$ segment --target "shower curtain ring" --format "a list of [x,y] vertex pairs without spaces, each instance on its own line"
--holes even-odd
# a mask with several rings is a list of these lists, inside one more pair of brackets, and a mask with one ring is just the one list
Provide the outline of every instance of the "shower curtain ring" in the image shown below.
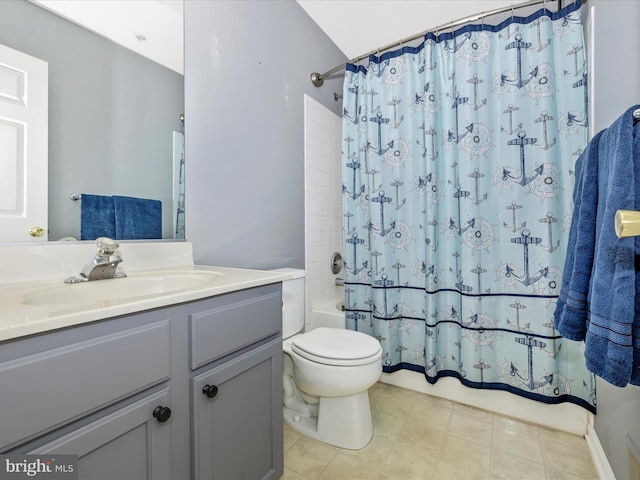
[[514,6],[515,5],[511,4],[511,8],[512,14],[511,19],[513,22],[514,16]]

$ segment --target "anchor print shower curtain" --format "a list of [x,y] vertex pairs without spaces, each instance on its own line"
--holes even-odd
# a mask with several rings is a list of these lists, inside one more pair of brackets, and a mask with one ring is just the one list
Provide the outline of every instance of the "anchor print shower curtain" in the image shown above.
[[377,337],[383,346],[384,372],[406,369],[422,372],[430,384],[445,376],[455,377],[468,387],[504,390],[545,403],[573,402],[595,412],[594,378],[585,368],[581,344],[561,338],[553,327],[553,313],[560,286],[573,201],[574,164],[587,142],[587,95],[585,55],[579,2],[554,13],[543,9],[527,17],[512,16],[499,25],[468,25],[456,31],[426,34],[423,44],[371,57],[367,66],[348,64],[343,91],[342,187],[345,272],[345,299],[348,327]]

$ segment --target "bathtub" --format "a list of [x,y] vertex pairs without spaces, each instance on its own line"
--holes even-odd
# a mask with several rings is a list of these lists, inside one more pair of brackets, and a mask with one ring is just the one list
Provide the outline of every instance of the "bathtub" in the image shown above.
[[[593,414],[574,404],[566,403],[551,405],[534,401],[502,391],[475,389],[463,386],[457,379],[449,377],[440,378],[433,386],[426,381],[423,373],[406,370],[401,370],[390,374],[384,372],[380,378],[381,382],[450,400],[459,403],[519,419],[528,422],[580,435],[585,435],[589,422],[593,423]],[[345,318],[343,297],[311,304],[308,318],[307,331],[322,326],[337,328],[345,328]]]
[[312,304],[310,310],[309,320],[306,326],[308,331],[316,328],[321,327],[340,328],[345,329],[344,298],[336,298],[316,304]]

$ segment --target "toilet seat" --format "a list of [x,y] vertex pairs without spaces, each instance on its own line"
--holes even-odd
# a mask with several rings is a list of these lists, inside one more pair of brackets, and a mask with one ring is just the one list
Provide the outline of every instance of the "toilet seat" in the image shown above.
[[339,366],[356,366],[371,363],[381,357],[382,349],[379,342],[371,336],[355,331],[321,327],[306,333],[293,337],[291,344],[291,350],[306,359],[321,364]]

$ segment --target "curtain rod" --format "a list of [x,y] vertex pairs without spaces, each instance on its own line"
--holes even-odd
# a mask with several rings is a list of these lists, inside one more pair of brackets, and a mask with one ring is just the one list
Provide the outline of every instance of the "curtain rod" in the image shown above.
[[[486,18],[486,17],[518,9],[543,3],[548,0],[531,0],[522,3],[500,8],[466,17],[426,30],[422,32],[378,48],[350,60],[348,63],[356,63],[366,58],[375,53],[379,53],[418,39],[426,35],[427,33],[455,27]],[[324,79],[330,75],[346,67],[347,63],[343,63],[322,74],[314,72],[310,75],[311,81],[316,87],[321,87],[324,83]],[[562,0],[557,0],[559,11],[561,8]]]

